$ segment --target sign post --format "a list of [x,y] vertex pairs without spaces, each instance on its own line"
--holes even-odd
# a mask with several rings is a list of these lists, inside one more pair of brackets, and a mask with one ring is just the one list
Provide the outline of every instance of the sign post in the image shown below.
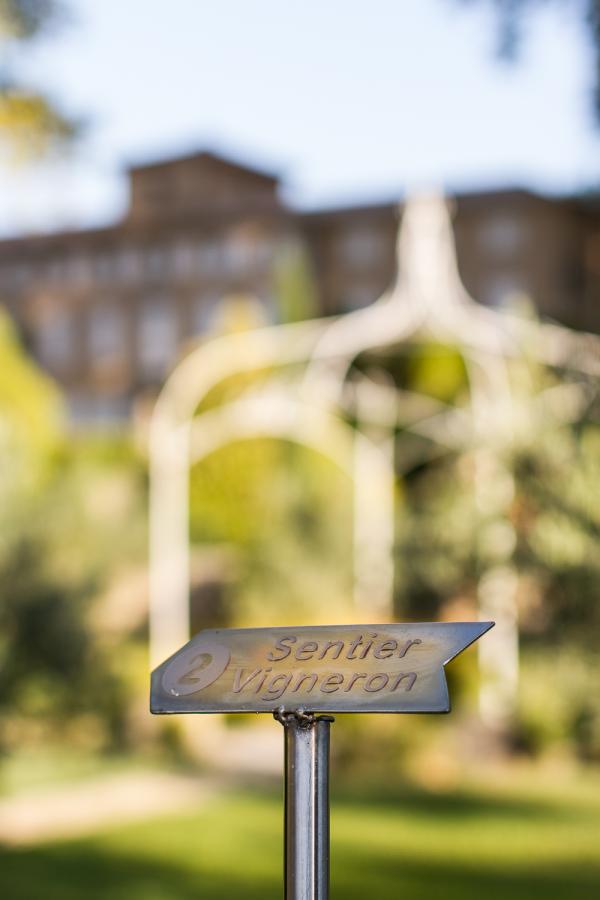
[[444,668],[447,663],[492,627],[494,622],[464,622],[346,626],[311,626],[292,628],[206,630],[200,633],[153,671],[151,685],[151,712],[157,714],[196,713],[271,713],[283,725],[285,736],[285,900],[327,900],[329,892],[329,754],[331,713],[445,713],[451,710]]
[[329,760],[330,724],[334,721],[332,716],[315,716],[302,711],[286,712],[282,709],[273,714],[285,729],[285,755],[284,872],[285,900],[327,900],[329,893]]

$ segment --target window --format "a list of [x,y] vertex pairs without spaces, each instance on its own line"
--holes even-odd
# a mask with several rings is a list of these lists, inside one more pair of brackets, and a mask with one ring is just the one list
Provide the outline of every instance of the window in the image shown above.
[[350,228],[339,236],[336,246],[336,251],[340,258],[340,262],[357,267],[366,267],[378,264],[381,259],[382,244],[380,236],[376,230],[367,226]]
[[19,291],[25,288],[31,276],[31,270],[27,265],[21,264],[8,266],[3,269],[0,278],[0,289]]
[[104,252],[96,257],[95,262],[95,270],[96,278],[100,281],[107,281],[114,277],[115,271],[115,258],[110,252]]
[[148,277],[155,279],[166,277],[169,271],[169,262],[168,255],[165,248],[160,246],[156,246],[148,249],[145,255],[145,266]]
[[93,278],[93,267],[91,259],[87,256],[82,254],[78,254],[68,258],[67,265],[67,278],[74,283],[85,285],[91,282]]
[[225,266],[228,272],[239,273],[244,273],[251,269],[255,258],[256,245],[252,237],[247,234],[234,232],[228,238],[225,245]]
[[258,266],[265,266],[273,260],[273,249],[272,242],[255,229],[241,227],[232,231],[228,236],[224,244],[224,264],[227,272],[244,274],[254,269]]
[[504,258],[514,256],[518,251],[520,246],[526,237],[526,230],[523,220],[507,214],[502,214],[490,219],[482,225],[480,236],[482,244],[489,252],[498,257]]
[[193,245],[184,241],[179,241],[174,246],[172,251],[173,269],[176,276],[182,278],[188,278],[194,274],[194,258],[195,254]]
[[204,333],[212,328],[215,316],[219,303],[220,297],[216,294],[208,294],[197,297],[193,302],[191,312],[191,331],[192,335],[196,335]]
[[264,237],[258,240],[257,239],[254,249],[254,255],[257,265],[262,266],[266,266],[272,264],[274,260],[276,251],[273,242],[268,237]]
[[64,279],[66,272],[66,267],[63,261],[58,259],[47,261],[43,269],[43,274],[44,280],[51,282],[59,282]]
[[116,261],[119,280],[125,283],[131,283],[139,279],[141,269],[139,253],[133,248],[120,250]]
[[177,350],[177,324],[174,311],[167,297],[155,297],[147,299],[139,312],[138,337],[138,357],[141,371],[144,376],[151,378],[162,378],[174,361]]
[[72,312],[66,309],[56,309],[41,320],[37,327],[36,341],[39,355],[42,363],[52,370],[66,370],[73,362],[75,346],[75,331]]
[[99,303],[91,309],[88,326],[89,330],[89,351],[93,362],[103,362],[124,356],[126,348],[125,324],[123,318],[122,311],[115,305],[111,303]]
[[222,265],[222,248],[218,241],[212,239],[201,242],[197,249],[197,270],[200,275],[218,273]]

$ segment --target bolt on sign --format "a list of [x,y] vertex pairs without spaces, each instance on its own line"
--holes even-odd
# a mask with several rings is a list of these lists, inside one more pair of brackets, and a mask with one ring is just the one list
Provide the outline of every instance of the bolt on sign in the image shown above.
[[152,673],[151,710],[155,714],[189,713],[237,713],[307,710],[313,713],[445,713],[451,709],[444,668],[447,663],[492,627],[492,622],[442,623],[328,626],[285,628],[227,629],[202,631]]

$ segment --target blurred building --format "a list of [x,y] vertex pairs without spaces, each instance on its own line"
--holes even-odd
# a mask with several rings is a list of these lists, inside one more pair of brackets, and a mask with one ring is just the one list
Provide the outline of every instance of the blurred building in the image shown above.
[[[345,312],[372,303],[393,280],[398,209],[394,203],[301,213],[282,203],[277,177],[206,152],[187,157],[130,169],[131,204],[124,219],[112,227],[0,240],[0,299],[9,308],[34,356],[65,387],[75,422],[90,423],[125,419],[137,397],[156,389],[185,347],[211,328],[223,296],[248,293],[260,299],[267,321],[279,319],[276,268],[290,246],[305,248],[312,267],[321,314]],[[542,314],[577,328],[600,331],[600,206],[585,198],[549,199],[521,189],[460,195],[454,198],[457,249],[462,278],[469,292],[483,303],[498,306],[526,293]]]

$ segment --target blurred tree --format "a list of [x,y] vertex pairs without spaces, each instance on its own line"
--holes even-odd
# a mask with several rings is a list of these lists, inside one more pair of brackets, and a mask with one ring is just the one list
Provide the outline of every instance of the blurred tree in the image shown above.
[[0,0],[0,146],[7,155],[14,159],[29,159],[41,156],[73,137],[77,129],[76,123],[61,112],[55,102],[48,96],[24,83],[15,73],[20,53],[34,40],[48,33],[64,19],[64,7],[56,0]]
[[[0,311],[0,723],[0,752],[10,744],[9,733],[17,720],[35,722],[37,729],[70,720],[78,714],[97,717],[108,744],[122,740],[125,704],[121,682],[91,618],[93,602],[106,575],[107,561],[114,562],[115,552],[108,544],[123,546],[123,535],[116,537],[113,520],[102,522],[98,508],[87,509],[100,488],[106,506],[106,468],[114,475],[117,467],[113,455],[99,475],[93,476],[91,454],[65,439],[62,397],[56,387],[24,353],[8,315]],[[121,509],[129,524],[128,535],[132,530],[131,509]]]
[[3,430],[0,441],[10,440],[21,447],[22,453],[27,445],[32,452],[43,455],[55,447],[62,434],[63,406],[59,391],[54,383],[29,359],[18,340],[16,329],[9,315],[0,308],[0,356],[2,363],[0,370],[0,414],[3,424]]
[[[332,614],[350,604],[351,582],[349,559],[351,524],[351,487],[346,474],[313,450],[290,442],[259,437],[228,444],[193,466],[190,479],[190,538],[195,545],[216,544],[235,551],[226,555],[229,565],[235,555],[235,575],[226,588],[226,609],[218,611],[225,621],[229,617],[238,624],[287,622],[291,614],[311,621],[325,602]],[[288,243],[275,262],[274,280],[280,319],[286,323],[314,315],[314,288],[309,263],[300,245]],[[221,382],[202,400],[201,412],[232,402],[273,374],[270,369],[235,375]],[[253,313],[257,303],[250,298],[236,297],[224,300],[217,322],[218,333],[232,333],[261,324]],[[222,623],[206,620],[203,627]]]
[[[550,407],[540,407],[540,396],[567,384],[557,375],[529,363],[525,375],[514,362],[511,368],[515,424],[511,442],[493,449],[514,479],[514,497],[507,513],[515,538],[512,561],[528,589],[522,596],[520,624],[526,640],[556,645],[565,641],[592,648],[600,623],[600,604],[594,599],[600,577],[597,543],[600,536],[600,514],[594,499],[600,472],[600,430],[598,426],[597,386],[591,383],[585,387],[586,401],[580,415],[570,424],[555,418]],[[447,602],[462,598],[474,604],[477,580],[505,535],[495,530],[487,539],[475,507],[473,449],[466,448],[418,465],[405,478],[398,543],[400,588],[409,601],[411,614],[418,615],[420,609],[436,616]],[[424,346],[404,371],[404,386],[460,405],[465,385],[457,356],[449,355],[452,365],[440,365],[439,350],[427,360],[431,347]],[[519,420],[530,423],[524,427],[517,425]],[[429,370],[437,374],[433,381]]]
[[285,441],[258,438],[228,445],[193,467],[191,474],[190,509],[190,536],[194,544],[215,544],[223,548],[234,548],[235,578],[227,586],[224,616],[238,623],[285,623],[292,616],[312,620],[325,603],[331,616],[350,604],[351,588],[349,553],[351,540],[351,488],[346,475],[314,451]]
[[275,262],[274,280],[277,303],[280,312],[281,322],[292,322],[309,319],[318,315],[319,306],[315,279],[307,252],[299,242],[288,241],[281,250]]
[[95,719],[99,724],[100,742],[107,746],[120,746],[123,742],[126,705],[122,682],[110,656],[91,626],[90,611],[97,587],[93,577],[75,581],[57,573],[53,558],[53,546],[34,525],[31,529],[21,528],[12,538],[10,552],[0,552],[0,753],[6,752],[15,741],[14,734],[19,734],[19,723],[32,722],[38,735],[58,729],[82,715],[89,724]]
[[582,0],[576,3],[571,0],[454,0],[463,4],[487,3],[496,9],[498,17],[498,52],[502,58],[513,60],[517,57],[521,44],[524,22],[528,14],[534,7],[544,5],[561,5],[581,18],[582,23],[588,35],[594,56],[594,76],[593,99],[595,115],[600,125],[600,0]]
[[[479,578],[501,557],[518,578],[517,596],[522,670],[518,715],[512,736],[520,749],[538,753],[553,743],[570,744],[581,758],[600,760],[600,702],[588,686],[597,678],[596,643],[600,628],[600,560],[597,550],[600,533],[600,514],[596,500],[600,469],[600,429],[598,425],[598,385],[591,379],[569,383],[565,375],[530,363],[512,361],[509,368],[514,408],[510,438],[489,449],[511,476],[511,495],[502,521],[487,522],[481,511],[477,491],[477,444],[420,462],[404,476],[397,530],[397,616],[419,620],[476,616]],[[465,385],[456,356],[451,354],[442,366],[436,346],[424,346],[393,372],[401,385],[460,406]],[[582,403],[568,421],[555,414],[550,396],[566,389]],[[400,435],[399,448],[411,437]]]

